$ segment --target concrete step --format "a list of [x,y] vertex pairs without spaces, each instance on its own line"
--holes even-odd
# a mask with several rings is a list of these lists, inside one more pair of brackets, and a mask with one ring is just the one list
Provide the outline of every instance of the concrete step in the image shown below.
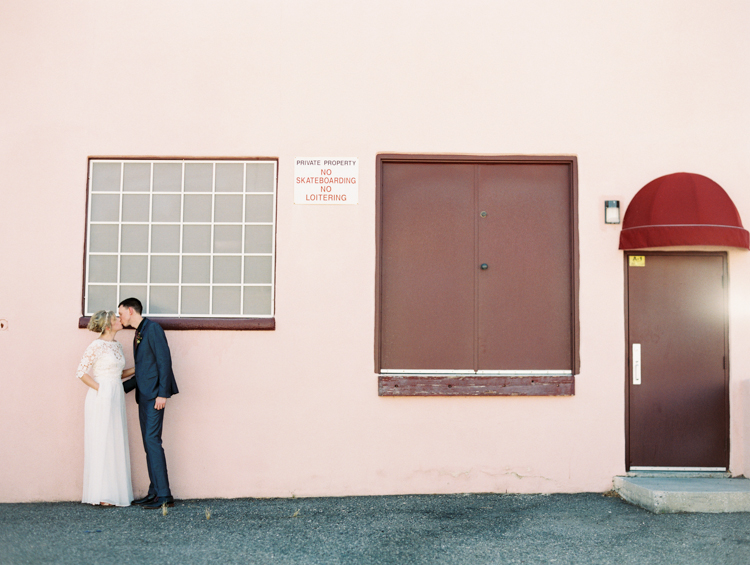
[[624,500],[656,513],[682,513],[697,512],[714,513],[737,512],[750,512],[750,479],[740,478],[693,477],[667,476],[651,476],[646,477],[642,476],[619,476],[614,478],[614,489]]

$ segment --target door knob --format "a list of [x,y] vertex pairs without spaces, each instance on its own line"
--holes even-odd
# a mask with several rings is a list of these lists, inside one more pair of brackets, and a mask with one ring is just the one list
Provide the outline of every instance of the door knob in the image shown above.
[[480,266],[482,270],[487,270],[488,268],[488,264],[486,263],[482,263],[484,264],[480,264],[482,265]]

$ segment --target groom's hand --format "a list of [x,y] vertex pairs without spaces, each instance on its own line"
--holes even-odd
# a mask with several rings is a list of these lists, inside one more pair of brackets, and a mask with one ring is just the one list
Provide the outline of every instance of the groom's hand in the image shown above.
[[166,398],[158,397],[157,397],[155,401],[155,403],[154,407],[156,410],[160,410],[164,409],[166,402]]

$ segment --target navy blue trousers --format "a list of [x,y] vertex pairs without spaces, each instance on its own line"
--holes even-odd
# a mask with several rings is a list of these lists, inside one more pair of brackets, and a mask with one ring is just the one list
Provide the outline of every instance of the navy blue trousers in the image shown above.
[[156,496],[160,498],[171,498],[171,493],[169,485],[165,455],[162,445],[162,433],[164,414],[165,409],[159,410],[154,409],[155,399],[149,400],[141,399],[139,405],[139,418],[144,448],[146,453],[148,471],[150,483],[148,492],[148,496]]

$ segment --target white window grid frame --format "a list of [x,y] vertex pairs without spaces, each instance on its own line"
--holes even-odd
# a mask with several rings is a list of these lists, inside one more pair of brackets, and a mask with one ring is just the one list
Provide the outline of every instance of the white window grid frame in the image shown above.
[[[146,286],[146,302],[143,315],[156,318],[198,318],[207,319],[230,318],[235,319],[258,318],[273,318],[275,314],[275,282],[277,193],[278,177],[278,161],[274,159],[141,159],[91,158],[89,162],[87,194],[87,210],[84,301],[84,315],[93,315],[89,305],[89,286],[115,286],[119,301],[121,286]],[[211,227],[210,252],[183,253],[185,194],[192,195],[212,195],[212,222],[187,222],[188,225],[205,225]],[[184,287],[209,287],[209,314],[182,314],[183,269],[182,260],[185,256],[209,256],[209,283],[185,283]],[[243,164],[243,192],[216,192],[216,164],[235,163]],[[179,193],[172,191],[153,191],[154,167],[156,163],[181,164],[181,189]],[[154,225],[176,225],[180,227],[179,252],[151,252],[152,229]],[[93,191],[93,169],[95,163],[120,163],[120,180],[119,191]],[[203,163],[212,165],[212,191],[185,191],[185,166],[189,163]],[[176,195],[180,195],[180,222],[153,222],[153,195]],[[235,287],[240,287],[240,314],[213,314],[213,287]],[[214,248],[214,229],[217,225],[241,226],[241,251],[234,253],[215,253]],[[272,164],[274,168],[272,192],[247,192],[247,164]],[[178,283],[151,283],[151,257],[155,256],[178,256]],[[245,287],[271,287],[271,312],[267,314],[243,314]],[[216,195],[239,195],[243,196],[242,222],[215,222],[216,204]],[[92,225],[118,225],[117,252],[90,252]],[[92,203],[94,194],[119,194],[118,221],[92,221]],[[147,266],[146,283],[124,283],[120,282],[121,256],[147,256]],[[271,257],[271,283],[245,283],[244,257],[265,256]],[[117,282],[90,282],[90,256],[117,256]],[[241,257],[240,283],[213,283],[214,257]],[[246,226],[271,225],[271,253],[245,253]],[[177,313],[154,313],[150,311],[151,287],[178,287]],[[125,195],[149,195],[149,222],[123,222],[123,199]],[[148,225],[147,252],[122,252],[122,225]],[[126,164],[150,164],[149,191],[124,191],[124,170]],[[248,195],[272,195],[272,222],[246,222],[247,202]]]

